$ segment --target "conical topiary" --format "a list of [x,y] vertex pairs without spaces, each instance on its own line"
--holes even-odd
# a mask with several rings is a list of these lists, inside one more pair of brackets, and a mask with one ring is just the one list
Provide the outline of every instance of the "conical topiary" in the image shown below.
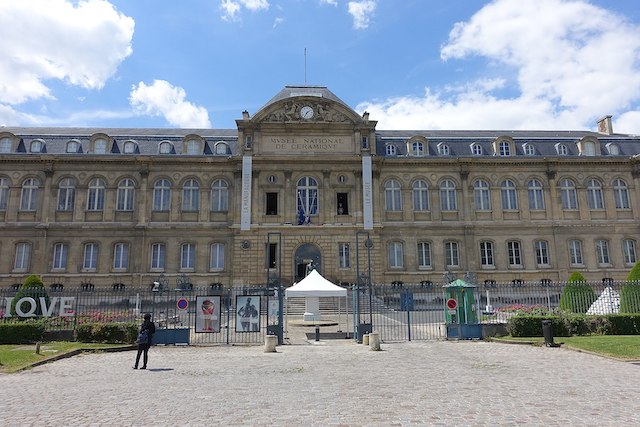
[[627,283],[621,288],[620,295],[620,313],[640,313],[640,261],[638,261],[630,271],[626,277]]
[[570,276],[562,291],[559,304],[560,310],[575,313],[585,313],[590,307],[596,299],[596,295],[593,289],[587,284],[584,276],[579,272],[573,272]]
[[[32,297],[36,302],[37,309],[34,313],[37,317],[42,316],[42,307],[40,303],[40,297],[46,298],[44,299],[48,307],[50,303],[50,299],[42,281],[38,275],[30,275],[20,287],[12,301],[11,306],[11,315],[16,317],[16,305],[19,300],[25,297]],[[21,305],[21,312],[25,313],[30,311],[31,305],[27,302],[23,302]]]

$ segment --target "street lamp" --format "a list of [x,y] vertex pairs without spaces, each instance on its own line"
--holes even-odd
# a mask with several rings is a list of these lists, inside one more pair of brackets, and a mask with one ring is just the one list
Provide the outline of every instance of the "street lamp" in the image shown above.
[[[371,240],[369,232],[365,231],[356,231],[356,268],[358,291],[360,290],[360,284],[363,282],[367,286],[369,294],[369,324],[371,328],[373,328],[372,315],[372,291],[371,268],[371,250],[373,247],[373,241]],[[364,241],[364,245],[367,251],[367,274],[360,273],[360,267],[359,246],[360,235],[366,236]],[[358,321],[360,318],[359,303],[358,305]],[[359,292],[358,294],[358,302],[359,300]]]

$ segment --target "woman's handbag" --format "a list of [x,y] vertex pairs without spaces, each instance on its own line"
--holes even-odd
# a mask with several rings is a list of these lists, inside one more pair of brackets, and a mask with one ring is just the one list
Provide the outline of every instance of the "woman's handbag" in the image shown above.
[[143,329],[139,334],[136,340],[136,344],[148,344],[149,342],[149,333],[147,329]]

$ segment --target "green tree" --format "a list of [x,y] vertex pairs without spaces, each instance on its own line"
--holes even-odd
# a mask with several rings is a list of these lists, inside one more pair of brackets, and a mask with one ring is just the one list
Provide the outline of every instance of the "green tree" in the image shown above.
[[627,283],[621,288],[620,295],[620,313],[640,313],[640,261],[638,261],[630,271],[626,277]]
[[[41,278],[37,275],[30,275],[20,287],[11,304],[11,315],[16,317],[16,304],[21,298],[30,297],[36,300],[37,304],[36,316],[42,316],[42,308],[39,302],[39,297],[44,297],[48,307],[50,303],[50,299]],[[27,312],[30,307],[27,302],[23,302],[20,308],[22,312]]]
[[570,276],[562,291],[559,304],[561,310],[574,313],[585,313],[597,298],[593,289],[587,284],[584,276],[579,272],[573,272]]

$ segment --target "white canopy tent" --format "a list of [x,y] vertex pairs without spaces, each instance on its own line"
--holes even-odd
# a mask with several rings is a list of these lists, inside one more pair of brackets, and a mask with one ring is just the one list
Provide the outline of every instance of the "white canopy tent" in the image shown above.
[[305,308],[304,321],[320,321],[319,300],[320,297],[347,297],[347,290],[334,284],[326,279],[315,270],[312,270],[304,279],[285,290],[285,298],[296,297],[305,297]]

